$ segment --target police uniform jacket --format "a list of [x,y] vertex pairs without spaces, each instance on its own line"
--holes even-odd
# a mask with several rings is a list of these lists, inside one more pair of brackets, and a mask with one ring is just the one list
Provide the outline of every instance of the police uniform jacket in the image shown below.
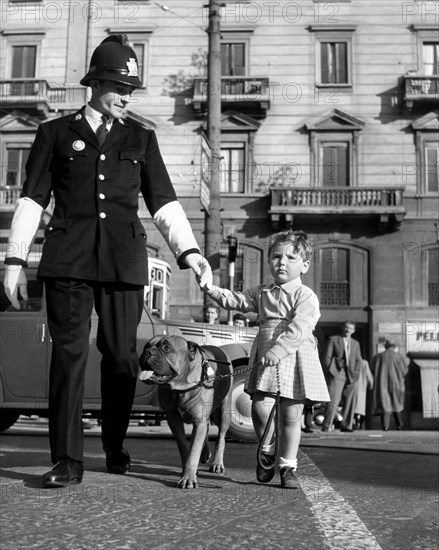
[[55,200],[55,207],[52,218],[45,230],[46,237],[38,273],[39,278],[56,277],[65,277],[104,282],[116,281],[142,285],[147,283],[148,274],[145,230],[138,216],[138,199],[141,192],[152,216],[163,206],[177,198],[159,150],[155,133],[127,120],[115,120],[104,144],[100,147],[97,137],[87,122],[82,108],[78,113],[50,121],[40,125],[26,166],[27,176],[21,196],[30,198],[43,208],[48,207],[52,192]]

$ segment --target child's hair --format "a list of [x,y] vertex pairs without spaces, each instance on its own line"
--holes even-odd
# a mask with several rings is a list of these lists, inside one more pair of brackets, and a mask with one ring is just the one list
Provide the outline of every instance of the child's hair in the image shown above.
[[293,246],[294,253],[299,254],[303,261],[307,261],[311,260],[312,252],[312,244],[309,239],[307,234],[301,230],[294,231],[292,230],[285,231],[274,234],[271,239],[268,252],[268,257],[270,257],[273,248],[279,244],[287,244]]

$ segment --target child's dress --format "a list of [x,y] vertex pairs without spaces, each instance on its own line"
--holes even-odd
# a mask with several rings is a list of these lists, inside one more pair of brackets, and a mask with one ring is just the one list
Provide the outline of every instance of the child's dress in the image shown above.
[[261,365],[260,360],[269,349],[280,358],[279,370],[280,376],[280,393],[282,397],[300,400],[304,399],[314,402],[329,401],[329,396],[318,354],[317,343],[312,332],[320,316],[318,299],[314,292],[298,278],[281,285],[274,284],[258,286],[240,293],[215,287],[208,294],[224,308],[246,312],[254,312],[258,313],[259,330],[252,347],[249,364],[253,366],[245,390],[250,395],[257,391],[265,392],[276,395],[278,388],[275,367]]

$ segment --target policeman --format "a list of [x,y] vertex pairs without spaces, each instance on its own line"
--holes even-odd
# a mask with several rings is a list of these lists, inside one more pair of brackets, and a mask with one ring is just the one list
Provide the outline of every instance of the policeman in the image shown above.
[[92,56],[89,70],[80,83],[91,87],[91,101],[78,112],[40,125],[26,165],[27,178],[13,218],[6,260],[5,290],[13,306],[19,310],[18,292],[25,301],[27,297],[25,270],[27,254],[52,194],[55,202],[53,215],[45,231],[46,237],[37,276],[44,281],[50,334],[53,342],[49,394],[49,434],[53,469],[42,476],[43,487],[55,487],[81,483],[83,475],[83,434],[81,418],[85,370],[88,357],[90,317],[94,306],[99,318],[97,346],[101,353],[102,439],[109,473],[123,474],[130,468],[130,456],[123,446],[135,392],[138,361],[136,350],[136,335],[143,308],[143,289],[148,277],[145,229],[138,217],[138,197],[141,192],[155,224],[173,253],[180,268],[191,268],[204,284],[211,276],[210,266],[201,254],[186,216],[177,198],[160,153],[155,133],[123,118],[132,93],[142,85],[138,76],[136,55],[123,35],[111,35],[98,46]]

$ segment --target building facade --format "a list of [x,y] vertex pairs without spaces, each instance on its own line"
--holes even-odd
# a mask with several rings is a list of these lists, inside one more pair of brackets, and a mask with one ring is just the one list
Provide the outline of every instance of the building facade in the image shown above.
[[[237,289],[261,283],[269,277],[266,252],[272,232],[291,227],[307,231],[315,242],[314,262],[305,280],[320,297],[322,317],[317,330],[321,341],[348,319],[355,322],[363,356],[370,361],[388,337],[396,338],[412,362],[407,387],[412,424],[426,427],[438,422],[439,396],[422,397],[421,384],[428,374],[430,387],[439,371],[439,223],[439,3],[434,0],[381,0],[222,1],[220,8],[222,89],[214,91],[207,80],[208,29],[208,2],[171,0],[165,3],[142,0],[83,0],[56,2],[49,0],[9,0],[2,3],[0,149],[3,161],[0,194],[2,243],[6,242],[14,204],[23,183],[25,162],[39,122],[78,110],[87,99],[87,90],[79,85],[94,48],[109,34],[126,33],[136,50],[143,87],[132,99],[128,116],[157,133],[161,150],[173,182],[201,246],[204,238],[209,172],[209,146],[206,131],[207,93],[221,94],[221,230],[211,264],[221,272],[221,284],[227,285],[228,254],[227,235],[239,238],[235,283]],[[203,297],[190,273],[180,272],[142,204],[140,214],[147,228],[152,253],[173,265],[170,304],[171,317],[201,320]],[[37,262],[41,235],[34,248]]]

